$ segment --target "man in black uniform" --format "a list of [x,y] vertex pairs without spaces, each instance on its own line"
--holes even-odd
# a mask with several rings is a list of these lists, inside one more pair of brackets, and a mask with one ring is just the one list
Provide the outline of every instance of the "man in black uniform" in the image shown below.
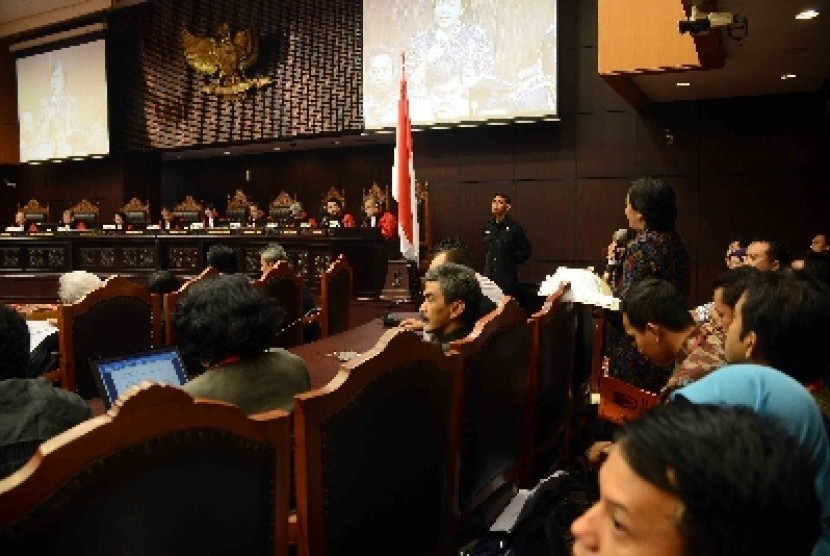
[[523,263],[531,257],[531,247],[520,224],[508,215],[511,205],[511,200],[508,194],[498,193],[494,197],[491,204],[492,219],[488,220],[484,227],[484,240],[486,248],[484,275],[497,283],[506,294],[515,296],[517,281],[517,265]]

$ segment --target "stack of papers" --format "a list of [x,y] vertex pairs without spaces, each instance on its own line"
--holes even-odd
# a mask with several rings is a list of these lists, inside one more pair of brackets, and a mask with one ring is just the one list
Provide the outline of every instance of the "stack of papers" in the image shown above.
[[618,311],[620,304],[620,300],[614,297],[608,284],[591,271],[584,269],[559,267],[553,275],[548,275],[542,283],[539,290],[538,295],[546,297],[557,291],[562,283],[570,283],[570,288],[565,291],[563,301],[572,301]]

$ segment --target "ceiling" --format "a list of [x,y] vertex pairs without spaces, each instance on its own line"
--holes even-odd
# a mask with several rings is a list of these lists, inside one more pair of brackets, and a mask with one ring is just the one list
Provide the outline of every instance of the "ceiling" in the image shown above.
[[[723,33],[723,44],[725,52],[724,68],[676,73],[629,76],[631,80],[651,102],[719,98],[817,91],[830,85],[830,0],[718,0],[717,11],[740,15],[748,18],[748,35],[740,42],[728,38],[723,28],[714,29],[712,33]],[[796,13],[808,8],[818,10],[821,14],[813,20],[795,20]],[[782,80],[781,75],[794,74],[795,78]],[[687,82],[690,86],[678,87],[676,82]]]

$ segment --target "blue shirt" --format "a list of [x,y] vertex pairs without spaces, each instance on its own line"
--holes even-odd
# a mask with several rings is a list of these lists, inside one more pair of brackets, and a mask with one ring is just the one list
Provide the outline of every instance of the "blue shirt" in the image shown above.
[[821,533],[812,554],[816,556],[830,556],[830,455],[830,445],[820,412],[813,398],[804,386],[790,377],[772,368],[754,364],[727,365],[697,381],[674,392],[669,399],[673,400],[680,396],[693,403],[702,403],[749,407],[759,414],[777,420],[806,449],[815,472],[815,485],[821,510]]

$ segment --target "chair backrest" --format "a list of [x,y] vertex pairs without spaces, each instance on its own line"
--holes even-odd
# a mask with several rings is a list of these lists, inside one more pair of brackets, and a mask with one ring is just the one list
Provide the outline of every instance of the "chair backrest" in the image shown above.
[[173,345],[177,344],[178,340],[175,329],[172,323],[172,319],[184,294],[196,283],[202,280],[211,278],[219,275],[219,273],[215,268],[208,266],[197,276],[186,282],[177,291],[164,294],[163,299],[164,326],[165,340],[165,345]]
[[250,202],[246,194],[241,189],[237,189],[232,197],[229,195],[225,216],[229,221],[236,222],[247,222]]
[[24,214],[27,222],[49,222],[49,205],[42,206],[37,200],[32,199],[20,208]]
[[352,288],[352,271],[344,254],[340,254],[321,275],[321,336],[324,337],[346,331],[350,328],[350,311]]
[[248,417],[231,404],[193,399],[178,388],[143,382],[121,398],[108,413],[83,423],[40,445],[39,452],[20,470],[0,483],[0,551],[4,554],[269,554],[287,555],[290,415],[278,410]]
[[183,201],[173,207],[173,215],[182,222],[187,223],[197,223],[202,221],[203,215],[203,205],[199,203],[191,196],[187,195]]
[[304,546],[299,553],[314,556],[326,554],[450,554],[455,551],[452,542],[454,501],[457,482],[457,447],[460,422],[461,359],[456,355],[445,356],[438,345],[421,341],[417,335],[400,329],[387,331],[374,348],[344,365],[335,379],[323,388],[296,396],[294,409],[298,523]]
[[526,413],[529,409],[529,378],[532,372],[531,347],[533,328],[524,311],[513,297],[506,296],[492,312],[479,320],[471,334],[450,344],[450,350],[460,353],[464,359],[464,422],[462,436],[460,468],[460,510],[462,518],[462,537],[479,534],[483,525],[480,516],[494,512],[496,516],[510,500],[520,473],[522,446],[520,441],[523,427],[527,421]]
[[125,214],[127,223],[136,224],[145,224],[150,222],[150,205],[148,200],[145,204],[134,196],[120,210]]
[[278,196],[269,203],[268,211],[270,220],[276,223],[281,227],[287,227],[292,225],[292,220],[291,205],[297,201],[297,197],[292,197],[282,189]]
[[97,224],[100,210],[98,206],[86,199],[82,199],[82,200],[69,208],[72,215],[73,220],[77,222],[83,222],[89,226]]
[[603,376],[600,381],[599,393],[600,401],[597,417],[618,424],[622,424],[628,420],[637,418],[647,410],[659,404],[659,395],[642,389],[611,376]]
[[530,486],[547,474],[555,462],[560,469],[570,456],[569,450],[572,403],[572,384],[576,345],[577,318],[573,303],[562,300],[568,286],[564,284],[546,299],[541,309],[530,317],[534,328],[532,353],[536,363],[536,373],[531,375],[531,409],[528,413],[530,421],[526,438],[530,443],[528,455],[532,465],[524,470],[531,473],[523,477],[522,486]]
[[89,365],[89,360],[145,351],[161,345],[161,323],[162,317],[161,296],[147,292],[145,288],[123,277],[113,276],[105,281],[102,286],[94,290],[75,303],[60,305],[58,311],[60,366],[59,378],[63,388],[77,392],[84,398],[98,397],[98,393]]
[[281,326],[281,330],[273,340],[270,346],[287,348],[296,346],[302,343],[302,326],[303,306],[302,302],[303,290],[303,283],[287,261],[278,261],[262,278],[252,282],[253,287],[260,289],[269,297],[275,300],[285,311],[285,317]]

